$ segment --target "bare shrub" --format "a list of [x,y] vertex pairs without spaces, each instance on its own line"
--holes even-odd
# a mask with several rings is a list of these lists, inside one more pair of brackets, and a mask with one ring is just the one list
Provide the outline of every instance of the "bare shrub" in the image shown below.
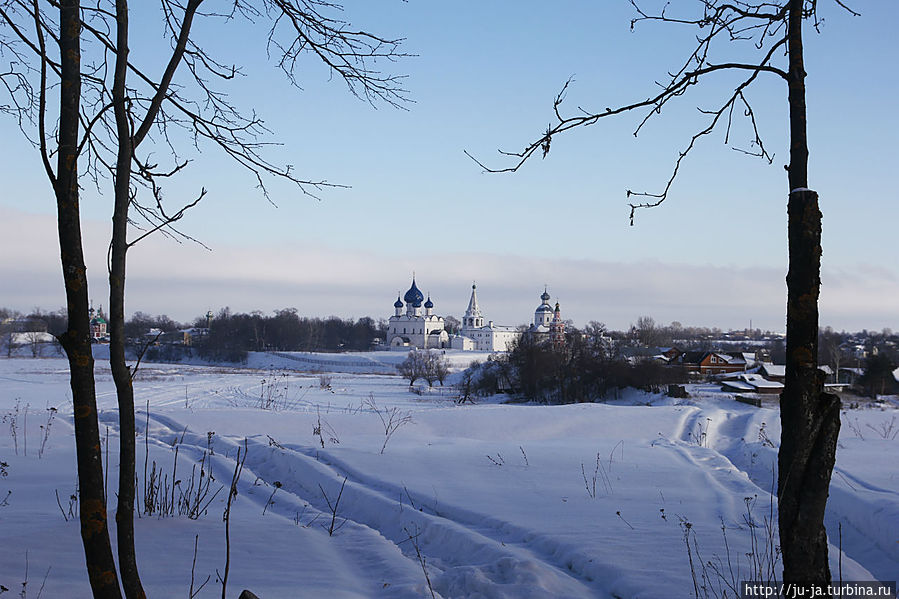
[[238,445],[234,470],[229,488],[228,496],[225,509],[223,513],[223,520],[225,524],[225,546],[226,554],[223,574],[219,576],[222,586],[222,599],[225,599],[227,595],[227,585],[229,574],[231,557],[230,552],[230,517],[232,504],[238,493],[237,487],[244,465],[247,455],[247,441],[245,438],[243,449]]
[[212,474],[208,459],[209,453],[205,450],[199,465],[199,473],[196,463],[192,468],[191,474],[185,483],[178,486],[179,497],[178,502],[178,514],[186,516],[190,519],[196,520],[205,513],[208,507],[220,492],[224,489],[224,485],[220,485],[210,496],[211,486],[215,479]]
[[212,484],[216,481],[211,471],[212,439],[214,433],[210,432],[207,436],[207,447],[204,451],[199,462],[192,465],[189,477],[178,479],[177,469],[180,446],[183,442],[184,434],[174,440],[172,447],[174,451],[171,473],[164,472],[162,467],[154,460],[149,463],[149,452],[147,447],[145,457],[143,489],[143,500],[138,504],[142,506],[139,515],[162,517],[185,516],[192,520],[196,520],[206,513],[209,506],[225,486],[220,484],[213,492]]
[[57,411],[56,407],[47,407],[47,420],[45,424],[40,426],[42,434],[41,437],[41,442],[39,450],[39,459],[42,459],[50,434],[51,426],[55,418]]
[[[6,462],[0,461],[0,478],[4,478],[8,476],[8,472],[9,464]],[[7,490],[6,494],[0,502],[0,507],[8,507],[8,500],[12,492],[11,490]]]
[[861,427],[856,417],[854,420],[846,418],[846,424],[859,440],[864,440],[864,435],[862,434]]
[[323,487],[319,484],[320,490],[328,506],[331,516],[330,523],[326,526],[322,524],[323,528],[328,531],[329,536],[331,536],[346,524],[347,520],[346,518],[339,522],[338,521],[338,516],[339,504],[348,478],[345,477],[337,495],[336,499],[332,502],[331,498],[328,496]]
[[[586,491],[588,495],[591,499],[596,499],[597,495],[597,481],[601,481],[600,482],[607,495],[611,495],[613,491],[611,481],[601,459],[601,454],[597,452],[596,456],[594,470],[590,479],[586,474],[585,463],[581,464],[582,475]],[[610,469],[612,458],[610,455]]]
[[753,515],[753,507],[758,497],[743,497],[746,510],[742,520],[749,531],[750,550],[745,553],[746,563],[738,552],[732,552],[727,535],[727,527],[722,520],[721,531],[725,549],[724,555],[714,555],[709,561],[703,558],[693,525],[684,516],[679,516],[685,547],[687,551],[693,586],[693,594],[696,599],[722,599],[741,596],[740,591],[741,581],[750,580],[767,585],[774,585],[777,580],[776,576],[780,561],[780,547],[776,544],[777,536],[774,502],[772,494],[767,513],[760,524]]
[[260,380],[258,391],[252,390],[245,390],[238,387],[232,387],[228,389],[229,401],[232,405],[242,407],[255,407],[263,410],[276,411],[294,410],[302,400],[307,391],[301,391],[302,386],[291,386],[289,372],[277,372],[273,370],[264,378]]
[[380,408],[376,403],[372,393],[369,398],[363,401],[364,406],[377,414],[384,428],[385,438],[380,450],[380,454],[384,453],[387,444],[393,435],[400,427],[413,422],[411,411],[407,411],[401,410],[397,407],[385,408]]
[[889,422],[883,421],[876,427],[869,424],[866,426],[869,428],[885,440],[895,440],[899,434],[899,427],[896,426],[896,417],[892,416]]
[[[14,443],[14,449],[15,455],[18,455],[18,422],[21,411],[21,399],[17,397],[14,410],[3,415],[1,420],[3,424],[8,424],[10,435]],[[26,403],[25,409],[26,411],[28,406]]]
[[697,422],[694,430],[687,433],[692,443],[700,447],[708,447],[708,430],[711,423],[711,418],[705,418],[705,424],[702,420]]
[[318,406],[316,408],[317,416],[317,420],[316,424],[313,428],[313,437],[318,436],[321,447],[325,448],[325,442],[324,438],[327,434],[329,442],[336,444],[340,444],[340,440],[336,431],[327,420],[322,420]]
[[275,373],[273,370],[266,379],[262,379],[258,407],[265,410],[273,410],[280,401],[285,397],[289,387],[286,373]]
[[191,572],[191,579],[189,591],[189,599],[194,599],[206,585],[209,581],[212,575],[208,575],[202,584],[194,591],[196,561],[198,549],[198,541],[199,535],[196,533]]
[[428,589],[432,598],[433,599],[437,599],[433,589],[429,574],[426,565],[426,559],[422,554],[419,546],[418,539],[421,533],[418,528],[417,524],[412,524],[414,532],[410,532],[406,527],[402,528],[407,535],[406,541],[411,542],[415,552],[418,561],[423,571]]
[[279,481],[273,481],[273,490],[271,494],[264,507],[262,515],[266,515],[265,514],[269,505],[273,505],[274,503],[273,499],[276,491],[282,487],[282,483]]
[[487,453],[486,457],[492,464],[500,467],[505,465],[505,461],[502,455],[498,451],[495,458]]
[[78,494],[77,489],[69,496],[67,509],[63,509],[58,490],[55,490],[57,503],[65,521],[74,520],[78,518]]

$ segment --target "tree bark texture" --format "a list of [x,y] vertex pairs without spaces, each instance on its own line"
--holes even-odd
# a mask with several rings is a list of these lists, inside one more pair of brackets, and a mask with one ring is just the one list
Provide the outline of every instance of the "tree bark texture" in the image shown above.
[[788,209],[789,227],[790,266],[787,278],[788,294],[787,319],[787,357],[785,386],[780,401],[782,429],[778,466],[779,531],[784,564],[783,581],[829,583],[831,579],[828,561],[828,548],[824,517],[840,425],[840,400],[834,395],[823,392],[823,374],[817,368],[818,296],[819,286],[821,217],[816,193],[808,189],[791,192]]
[[61,261],[67,302],[68,328],[60,339],[70,365],[79,488],[81,533],[89,579],[94,598],[121,597],[109,538],[98,419],[97,414],[89,315],[89,299],[80,225],[78,177],[78,151],[80,96],[80,42],[81,24],[79,3],[75,0],[63,0],[60,4],[60,26],[59,41],[61,61],[60,108],[57,172],[54,188],[56,198]]
[[788,228],[789,255],[787,317],[786,378],[780,402],[782,431],[778,462],[779,533],[784,565],[783,580],[787,582],[806,582],[829,583],[831,579],[824,517],[840,425],[840,403],[838,397],[823,392],[823,373],[818,372],[818,300],[820,287],[821,219],[817,193],[808,188],[808,153],[804,63],[801,31],[804,0],[790,0],[788,22],[790,132],[791,136],[789,175]]
[[142,599],[146,596],[140,580],[135,550],[134,523],[136,445],[135,432],[134,393],[130,368],[126,365],[124,324],[125,318],[125,286],[128,214],[130,200],[132,144],[125,85],[128,65],[128,0],[116,0],[116,56],[113,87],[112,91],[118,144],[114,191],[113,229],[110,248],[109,269],[110,300],[109,304],[110,364],[118,398],[120,430],[119,473],[118,498],[116,514],[118,560],[123,589],[128,599]]

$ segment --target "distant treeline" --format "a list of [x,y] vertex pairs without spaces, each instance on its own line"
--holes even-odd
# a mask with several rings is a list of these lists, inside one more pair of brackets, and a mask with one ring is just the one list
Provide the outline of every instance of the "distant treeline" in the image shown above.
[[[199,351],[201,356],[219,359],[232,359],[248,351],[361,351],[370,349],[375,338],[385,339],[387,327],[385,322],[366,317],[355,320],[339,318],[335,316],[324,318],[300,317],[294,308],[279,310],[269,317],[258,312],[249,313],[233,313],[225,307],[209,321],[208,334],[194,337],[193,344]],[[196,325],[206,327],[206,318],[197,320]]]
[[[258,311],[250,313],[233,313],[227,307],[210,317],[199,317],[188,323],[178,322],[165,315],[152,315],[137,311],[125,322],[125,334],[132,351],[139,351],[150,342],[152,346],[148,358],[174,358],[186,354],[215,359],[243,361],[248,351],[361,351],[370,349],[375,338],[386,339],[387,321],[364,317],[354,320],[333,316],[325,318],[299,316],[295,308],[284,308],[268,316]],[[54,312],[45,312],[37,309],[26,315],[14,310],[0,308],[0,333],[37,330],[59,335],[66,330],[67,320],[64,308]]]

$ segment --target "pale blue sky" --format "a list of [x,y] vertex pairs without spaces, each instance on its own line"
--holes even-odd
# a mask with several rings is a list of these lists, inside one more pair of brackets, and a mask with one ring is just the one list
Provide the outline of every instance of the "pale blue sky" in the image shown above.
[[[179,183],[167,186],[168,198],[191,197],[204,185],[210,196],[183,221],[183,228],[214,249],[213,253],[159,239],[133,253],[127,307],[185,319],[228,304],[239,311],[293,306],[308,315],[388,316],[397,290],[407,288],[412,270],[441,313],[461,315],[472,279],[477,280],[488,317],[506,325],[529,321],[544,283],[578,325],[593,319],[623,328],[643,314],[687,324],[783,329],[786,256],[786,87],[778,79],[763,79],[750,96],[775,163],[770,166],[723,146],[721,133],[706,139],[686,164],[665,205],[639,214],[636,227],[628,227],[625,188],[660,190],[678,153],[698,124],[696,106],[713,107],[731,80],[693,90],[633,138],[634,118],[609,121],[555,139],[547,160],[535,160],[513,175],[485,174],[462,153],[464,148],[491,164],[504,165],[494,151],[521,148],[550,123],[552,98],[569,76],[574,77],[567,105],[602,108],[644,98],[691,47],[690,30],[646,23],[629,32],[632,10],[626,1],[586,2],[346,2],[346,17],[359,27],[406,39],[403,50],[419,55],[382,68],[409,75],[406,85],[414,102],[404,111],[359,102],[310,58],[304,66],[301,92],[290,87],[266,59],[259,26],[205,27],[202,33],[249,74],[231,89],[235,102],[260,112],[282,145],[270,155],[294,166],[305,176],[351,185],[352,189],[325,191],[318,202],[281,183],[271,186],[277,209],[260,197],[252,180],[212,150],[204,152]],[[822,1],[820,35],[807,27],[806,52],[811,156],[810,185],[820,192],[824,221],[822,322],[842,329],[899,327],[899,267],[896,260],[897,194],[891,177],[897,166],[899,51],[892,28],[899,19],[899,2],[856,2],[862,17],[852,18],[830,0]],[[53,201],[34,152],[17,137],[14,123],[4,121],[4,189],[0,194],[1,304],[27,310],[36,305],[52,309],[64,304],[55,247],[10,242],[32,228],[52,233]],[[87,191],[83,206],[93,249],[88,258],[95,304],[105,303],[104,260],[109,203]],[[156,35],[147,26],[132,53],[137,59]]]

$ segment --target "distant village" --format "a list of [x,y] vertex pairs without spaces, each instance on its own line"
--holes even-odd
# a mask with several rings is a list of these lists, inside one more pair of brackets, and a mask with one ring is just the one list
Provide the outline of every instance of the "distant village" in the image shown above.
[[[468,305],[461,318],[439,315],[434,300],[421,292],[414,277],[406,293],[398,292],[390,317],[376,320],[367,316],[356,320],[302,317],[293,309],[278,310],[273,315],[232,313],[226,308],[216,313],[209,311],[186,326],[163,316],[151,316],[137,311],[125,324],[125,335],[132,352],[145,353],[148,360],[175,361],[193,358],[238,363],[246,360],[247,351],[314,351],[319,352],[449,350],[505,354],[526,344],[562,354],[572,354],[574,346],[588,344],[595,355],[628,364],[651,364],[679,372],[689,380],[716,380],[727,391],[757,395],[779,394],[784,385],[785,335],[751,328],[737,331],[658,324],[649,316],[639,317],[627,331],[615,331],[594,320],[579,328],[564,318],[559,301],[553,302],[547,287],[536,297],[533,318],[527,325],[500,325],[487,318],[480,308],[477,284],[472,284]],[[899,393],[899,336],[890,330],[847,333],[825,328],[819,334],[819,365],[825,385],[835,391],[850,389],[871,393]],[[63,355],[55,336],[65,330],[65,312],[23,314],[0,307],[0,356],[50,357]],[[90,310],[91,336],[96,344],[108,343],[108,324],[102,308]]]

